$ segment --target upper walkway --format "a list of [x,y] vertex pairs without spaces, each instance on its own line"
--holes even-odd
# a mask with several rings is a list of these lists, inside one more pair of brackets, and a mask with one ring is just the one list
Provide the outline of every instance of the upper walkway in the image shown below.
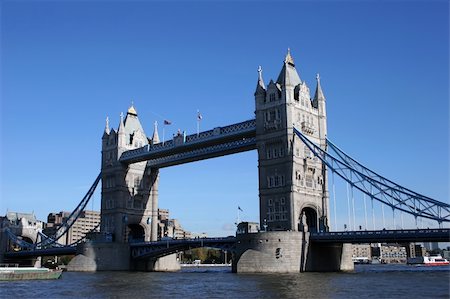
[[122,163],[127,164],[148,161],[149,166],[159,168],[206,159],[251,150],[256,149],[256,121],[254,119],[242,122],[223,127],[217,127],[211,130],[206,131],[186,136],[182,134],[176,136],[171,140],[151,145],[149,144],[140,148],[124,152],[119,159]]

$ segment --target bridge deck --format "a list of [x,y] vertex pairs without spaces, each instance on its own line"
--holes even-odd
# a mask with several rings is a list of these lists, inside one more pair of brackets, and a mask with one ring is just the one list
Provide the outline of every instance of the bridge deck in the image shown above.
[[222,127],[218,127],[211,130],[186,136],[175,136],[173,140],[169,140],[165,142],[152,145],[147,145],[137,149],[127,151],[122,154],[120,158],[121,162],[127,164],[148,161],[149,165],[160,168],[215,157],[251,150],[256,148],[256,123],[255,119]]
[[187,250],[191,248],[208,247],[231,251],[235,249],[236,237],[225,237],[223,238],[207,238],[185,239],[161,240],[163,241],[150,242],[132,243],[130,244],[131,250],[131,255],[133,259],[153,258],[162,256],[181,251]]
[[387,230],[365,231],[352,231],[330,232],[311,233],[310,238],[311,242],[325,242],[356,243],[392,243],[399,242],[397,243],[408,242],[450,242],[450,229],[410,229],[406,230]]

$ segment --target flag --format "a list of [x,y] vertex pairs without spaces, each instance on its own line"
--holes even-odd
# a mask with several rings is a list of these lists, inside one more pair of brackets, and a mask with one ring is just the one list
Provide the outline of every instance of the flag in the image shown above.
[[197,120],[199,121],[202,120],[202,116],[198,110]]
[[164,125],[171,125],[172,123],[172,122],[168,120],[164,120]]
[[240,207],[241,206],[238,206],[238,210],[243,211]]

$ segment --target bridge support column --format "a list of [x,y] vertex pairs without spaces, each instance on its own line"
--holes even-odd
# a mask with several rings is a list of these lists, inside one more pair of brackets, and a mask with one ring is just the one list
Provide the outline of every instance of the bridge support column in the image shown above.
[[307,261],[305,267],[305,271],[310,272],[325,272],[346,271],[350,271],[354,270],[354,264],[352,260],[352,248],[351,244],[333,243],[317,243],[311,242],[308,253]]
[[151,214],[151,236],[150,241],[157,241],[158,239],[158,222],[159,224],[158,217],[158,189],[159,173],[159,169],[151,169],[152,183],[150,194],[151,199],[152,203]]
[[[233,260],[232,271],[239,273],[297,273],[301,271],[303,258],[303,250],[307,248],[307,239],[303,238],[303,232],[285,231],[272,231],[265,232],[242,234],[237,235],[236,253]],[[302,246],[304,242],[306,240],[306,246]],[[306,237],[309,238],[309,233],[306,233]]]
[[68,265],[68,271],[92,272],[93,271],[126,271],[130,270],[130,250],[128,244],[107,242],[103,243],[84,243],[77,246],[77,254]]
[[181,267],[177,259],[177,254],[172,254],[163,257],[152,259],[132,261],[132,270],[140,271],[159,272],[169,272],[180,271]]
[[233,259],[232,271],[239,273],[286,273],[313,272],[350,271],[354,269],[352,259],[352,251],[351,244],[325,243],[312,243],[309,239],[309,232],[283,231],[271,231],[267,232],[237,234],[236,253]]

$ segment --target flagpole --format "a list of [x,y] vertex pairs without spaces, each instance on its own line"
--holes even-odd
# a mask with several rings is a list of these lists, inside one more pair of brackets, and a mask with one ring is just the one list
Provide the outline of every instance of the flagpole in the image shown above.
[[202,119],[202,117],[198,109],[197,111],[197,137],[199,136],[200,122]]
[[165,142],[165,126],[166,126],[164,122],[163,129],[163,146]]

